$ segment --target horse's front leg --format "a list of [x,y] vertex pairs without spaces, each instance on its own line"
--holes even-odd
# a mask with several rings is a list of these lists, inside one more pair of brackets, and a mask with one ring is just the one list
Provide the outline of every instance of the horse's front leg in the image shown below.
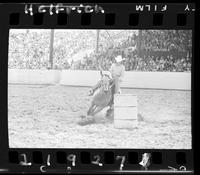
[[108,105],[106,105],[97,107],[96,108],[90,115],[94,116],[95,115],[106,107]]
[[96,85],[91,88],[89,92],[89,96],[93,95],[95,92],[100,86],[101,85],[101,81],[99,81]]
[[88,111],[87,110],[87,115],[91,115],[91,114],[96,108],[96,106],[92,103]]

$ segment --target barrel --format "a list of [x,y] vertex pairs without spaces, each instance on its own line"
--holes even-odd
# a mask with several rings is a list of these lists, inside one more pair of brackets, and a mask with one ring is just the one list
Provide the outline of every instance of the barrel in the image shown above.
[[138,122],[137,119],[137,95],[131,94],[115,94],[114,97],[114,127],[117,128],[133,128],[137,127]]

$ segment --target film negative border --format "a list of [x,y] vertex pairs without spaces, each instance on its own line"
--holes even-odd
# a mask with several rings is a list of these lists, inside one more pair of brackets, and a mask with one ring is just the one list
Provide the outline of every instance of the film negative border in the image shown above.
[[[73,149],[12,149],[8,148],[7,106],[3,106],[4,110],[1,111],[2,118],[0,124],[0,128],[2,128],[1,137],[6,139],[0,141],[1,145],[0,172],[46,172],[52,173],[57,172],[64,173],[83,172],[91,168],[91,173],[103,171],[108,172],[120,172],[144,171],[148,170],[153,171],[161,171],[187,173],[193,173],[193,150],[155,150],[135,149],[131,150],[123,149],[122,150],[98,149],[77,150]],[[104,9],[104,13],[82,13],[80,14],[74,11],[70,14],[62,13],[49,15],[49,13],[40,13],[33,11],[33,15],[27,14],[25,12],[25,6],[28,4],[12,4],[0,5],[0,17],[2,21],[2,28],[0,28],[1,35],[3,34],[0,44],[1,52],[3,56],[8,56],[7,48],[1,49],[7,44],[8,36],[8,29],[11,28],[88,28],[131,29],[194,29],[194,13],[195,9],[194,4],[182,4],[178,5],[170,4],[164,4],[160,5],[154,4],[150,5],[151,10],[149,10],[149,5],[140,3],[143,9],[142,11],[136,11],[136,4],[128,4],[124,5],[120,4],[97,4]],[[145,167],[139,164],[143,159],[144,153],[149,153],[150,166]],[[3,72],[7,72],[7,64],[6,60],[3,60],[0,69]],[[7,82],[7,79],[1,74],[0,81]],[[5,96],[1,96],[7,102],[6,90],[4,90]],[[36,10],[41,4],[33,4],[36,11]],[[167,11],[162,9],[167,5]],[[75,159],[75,166],[73,163]]]
[[[94,27],[95,23],[95,20],[97,15],[95,15],[84,13],[74,19],[74,16],[72,17],[64,13],[61,13],[57,15],[57,20],[53,17],[51,17],[55,23],[51,25],[58,27],[66,26],[73,27],[74,23],[73,21],[76,21],[77,25],[79,25],[83,27],[90,27],[90,26]],[[175,17],[173,21],[167,20],[168,17],[162,13],[155,13],[148,17],[150,21],[152,21],[149,26],[151,26],[161,28],[166,27],[169,25],[173,25],[180,28],[184,27],[188,28],[191,24],[190,25],[191,20],[187,18],[187,14],[185,13],[180,13],[176,14],[176,19]],[[52,20],[45,16],[47,15],[37,13],[32,16],[28,16],[23,19],[25,21],[20,21],[20,14],[18,13],[14,13],[10,14],[10,21],[9,19],[10,26],[14,27],[14,28],[18,26],[22,27],[24,23],[25,24],[25,28],[27,24],[32,25],[39,27],[40,26],[44,26],[46,24],[48,25],[47,21]],[[139,24],[146,25],[142,23],[146,19],[145,15],[139,15],[139,13],[131,13],[127,16],[128,20],[124,26],[131,27],[137,27],[141,25]],[[115,26],[115,27],[119,25],[118,21],[115,13],[108,13],[101,17],[100,16],[100,21],[102,21],[101,25],[105,27],[106,26],[110,27]]]
[[[59,28],[77,28],[78,25],[80,29],[81,28],[114,28],[112,29],[136,28],[140,29],[141,28],[145,29],[149,28],[160,29],[170,28],[183,29],[187,29],[193,27],[194,13],[195,9],[193,4],[174,5],[170,4],[162,4],[164,5],[153,4],[149,5],[145,4],[140,4],[136,5],[128,4],[124,5],[120,4],[100,4],[91,6],[92,12],[85,12],[84,8],[90,5],[84,4],[73,6],[62,4],[52,4],[48,5],[42,4],[22,4],[14,7],[12,6],[9,7],[12,12],[9,15],[9,26],[13,28],[25,28],[30,27],[37,28],[50,28],[54,27]],[[70,13],[65,10],[68,6],[75,10],[70,10]],[[58,8],[61,11],[57,11]]]
[[[111,149],[101,150],[90,149],[84,150],[77,150],[61,149],[63,150],[49,149],[10,149],[9,154],[10,172],[18,170],[20,172],[24,171],[25,172],[33,171],[46,173],[50,173],[56,171],[62,173],[69,172],[83,172],[89,170],[91,173],[96,171],[97,172],[103,171],[108,172],[120,172],[147,171],[159,171],[188,173],[192,173],[193,165],[193,161],[187,161],[191,159],[191,152],[188,150],[181,151],[179,150],[145,150],[148,152],[144,152],[144,150],[109,150]],[[143,158],[147,155],[147,159]]]

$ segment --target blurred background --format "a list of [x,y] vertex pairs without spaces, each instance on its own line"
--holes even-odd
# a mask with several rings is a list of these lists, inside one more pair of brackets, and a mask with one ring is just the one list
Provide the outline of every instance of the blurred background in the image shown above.
[[55,69],[64,70],[68,69],[75,70],[100,70],[98,69],[108,70],[114,60],[114,57],[121,53],[125,59],[124,64],[127,71],[150,71],[173,72],[191,72],[192,54],[192,30],[84,30],[36,29],[10,29],[9,46],[9,54],[8,69]]

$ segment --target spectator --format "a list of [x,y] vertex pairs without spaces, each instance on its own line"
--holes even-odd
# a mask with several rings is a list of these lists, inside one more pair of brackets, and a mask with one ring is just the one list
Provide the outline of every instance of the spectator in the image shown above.
[[[144,50],[144,56],[139,57],[137,54],[137,50],[131,49],[136,47],[136,40],[138,39],[136,35],[130,36],[125,40],[116,44],[116,46],[112,46],[112,48],[108,48],[101,44],[98,55],[92,53],[84,58],[84,61],[75,61],[70,64],[64,59],[62,55],[54,54],[54,69],[69,69],[92,70],[98,70],[100,66],[105,70],[109,70],[114,58],[123,51],[124,56],[126,60],[124,64],[126,71],[176,71],[178,72],[191,71],[191,38],[188,39],[188,44],[183,44],[187,42],[188,32],[183,31],[179,31],[177,36],[177,31],[167,30],[143,30],[142,35],[142,47]],[[26,57],[22,53],[22,57],[18,56],[13,48],[13,55],[16,55],[16,57],[12,56],[8,63],[9,68],[32,69],[48,69],[48,65],[49,63],[47,59],[45,60],[46,56],[41,58],[42,52],[35,48],[33,51],[35,53],[33,57],[29,57],[27,62]],[[179,53],[184,51],[190,54],[182,55]],[[72,55],[78,52],[78,50],[74,49]],[[62,51],[58,46],[57,51]],[[179,54],[174,54],[176,50]],[[76,45],[76,42],[73,43]],[[156,54],[153,52],[157,52]],[[86,39],[88,38],[84,37]]]

